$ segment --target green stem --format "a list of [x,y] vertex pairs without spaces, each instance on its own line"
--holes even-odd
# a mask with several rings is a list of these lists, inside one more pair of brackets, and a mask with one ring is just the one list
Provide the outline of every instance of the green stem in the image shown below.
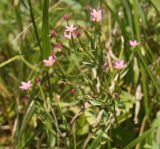
[[37,29],[35,22],[32,8],[31,2],[32,1],[28,0],[30,10],[30,14],[33,26],[36,38],[41,52],[41,61],[42,59],[42,46],[41,45],[40,40]]
[[2,63],[0,63],[0,68],[16,60],[21,58],[21,55],[16,55],[18,56],[15,56],[6,61]]
[[145,70],[142,64],[140,65],[141,69],[142,79],[142,84],[144,96],[144,102],[145,112],[148,117],[149,115],[149,105],[148,101],[149,103],[148,95],[147,82],[147,80]]

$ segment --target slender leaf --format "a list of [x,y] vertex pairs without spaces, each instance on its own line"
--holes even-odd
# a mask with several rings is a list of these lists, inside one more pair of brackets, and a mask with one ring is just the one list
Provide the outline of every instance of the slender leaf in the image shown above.
[[48,57],[50,54],[50,45],[49,30],[49,24],[48,15],[49,17],[48,13],[49,5],[49,0],[44,0],[43,3],[43,10],[42,25],[42,44],[43,52],[42,56],[43,54],[43,59]]

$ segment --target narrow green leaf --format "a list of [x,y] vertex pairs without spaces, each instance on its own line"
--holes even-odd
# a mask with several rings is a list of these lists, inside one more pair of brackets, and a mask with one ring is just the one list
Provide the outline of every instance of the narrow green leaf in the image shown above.
[[151,0],[152,3],[156,9],[160,12],[160,0]]
[[21,58],[21,55],[16,55],[18,56],[15,56],[4,62],[0,63],[0,68],[3,67],[8,64],[16,60]]
[[148,91],[146,90],[148,90],[147,86],[147,82],[146,73],[144,68],[142,64],[141,63],[141,68],[142,80],[142,84],[144,96],[144,105],[145,111],[148,117],[149,113],[149,104]]
[[139,16],[140,18],[141,16],[142,22],[142,23],[145,27],[146,25],[146,21],[145,16],[142,9],[139,1],[137,0],[133,0],[135,6],[134,6],[136,9],[136,11]]
[[26,126],[28,122],[29,122],[32,117],[34,113],[36,108],[35,105],[35,101],[33,100],[30,104],[24,116],[20,129],[17,137],[15,138],[15,142],[19,144],[15,144],[15,145],[17,148],[21,146],[23,143],[22,142],[22,138],[21,140],[22,136],[22,135],[26,129]]
[[49,0],[44,0],[43,3],[43,10],[42,25],[42,46],[43,50],[42,54],[43,52],[42,56],[43,54],[43,59],[48,57],[50,54],[50,43],[49,32],[49,28],[48,15],[49,17],[48,13],[49,5]]
[[129,4],[129,1],[127,0],[123,0],[124,10],[124,12],[128,21],[127,21],[131,29],[133,30],[133,26],[132,15],[131,8]]
[[142,133],[144,134],[139,137],[135,139],[125,147],[123,148],[126,149],[131,149],[132,148],[143,140],[148,136],[149,136],[153,129],[153,128],[148,130],[144,133]]
[[141,49],[139,49],[137,50],[136,51],[143,65],[146,70],[154,85],[158,92],[160,92],[160,88],[156,80],[155,79],[155,78],[152,73],[144,59],[139,50]]
[[140,41],[140,31],[139,24],[140,26],[139,21],[139,17],[137,9],[138,9],[137,6],[137,0],[133,0],[133,4],[134,14],[134,21],[136,33],[137,40]]
[[31,0],[28,0],[30,11],[31,20],[32,22],[35,34],[35,36],[37,40],[41,53],[41,61],[42,59],[42,49],[39,36],[38,32],[35,21],[32,8]]
[[148,137],[153,130],[160,125],[160,118],[158,118],[152,123],[152,127],[148,130],[146,131],[140,136],[135,139],[125,147],[123,148],[126,149],[130,149],[134,147],[134,146],[142,141],[147,137]]
[[87,149],[94,149],[99,146],[100,143],[103,135],[103,131],[100,131],[99,133],[92,143]]

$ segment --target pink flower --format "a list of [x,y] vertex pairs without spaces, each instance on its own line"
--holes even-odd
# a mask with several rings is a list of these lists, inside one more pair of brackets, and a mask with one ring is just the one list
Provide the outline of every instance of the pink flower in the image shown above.
[[92,12],[90,12],[92,19],[92,21],[99,22],[102,20],[102,10],[97,10],[96,12],[96,9],[93,9]]
[[132,41],[131,39],[129,42],[129,44],[131,47],[135,47],[139,45],[139,43],[135,40]]
[[61,43],[59,41],[56,45],[56,48],[61,49],[62,47]]
[[76,89],[71,89],[70,92],[71,94],[75,95],[77,93]]
[[27,90],[32,87],[32,84],[30,80],[27,82],[23,82],[22,80],[21,84],[20,89],[25,90]]
[[67,39],[71,39],[72,36],[74,32],[77,28],[76,26],[75,28],[73,24],[72,24],[68,26],[66,26],[64,33],[64,37]]
[[65,32],[73,33],[77,28],[76,26],[75,28],[73,24],[72,24],[68,26],[66,26]]
[[55,57],[56,56],[53,55],[49,56],[49,58],[44,60],[43,61],[44,65],[48,67],[53,65],[55,61]]
[[[57,52],[61,52],[62,46],[62,45],[59,41],[55,46],[55,50],[53,51]],[[53,55],[54,55],[54,54],[53,53]]]
[[64,32],[64,37],[67,39],[71,39],[71,33]]
[[119,60],[121,61],[115,62],[114,67],[115,68],[120,70],[126,67],[126,63],[125,65],[123,60]]
[[114,95],[116,98],[119,98],[120,94],[119,96],[119,93],[115,92]]

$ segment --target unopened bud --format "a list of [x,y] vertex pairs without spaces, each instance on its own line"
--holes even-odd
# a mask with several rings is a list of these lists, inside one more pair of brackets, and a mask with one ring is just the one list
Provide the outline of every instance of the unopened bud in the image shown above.
[[57,32],[56,31],[52,31],[51,34],[52,39],[53,38],[57,37]]
[[68,21],[70,18],[70,16],[68,15],[64,15],[63,18],[64,20]]

